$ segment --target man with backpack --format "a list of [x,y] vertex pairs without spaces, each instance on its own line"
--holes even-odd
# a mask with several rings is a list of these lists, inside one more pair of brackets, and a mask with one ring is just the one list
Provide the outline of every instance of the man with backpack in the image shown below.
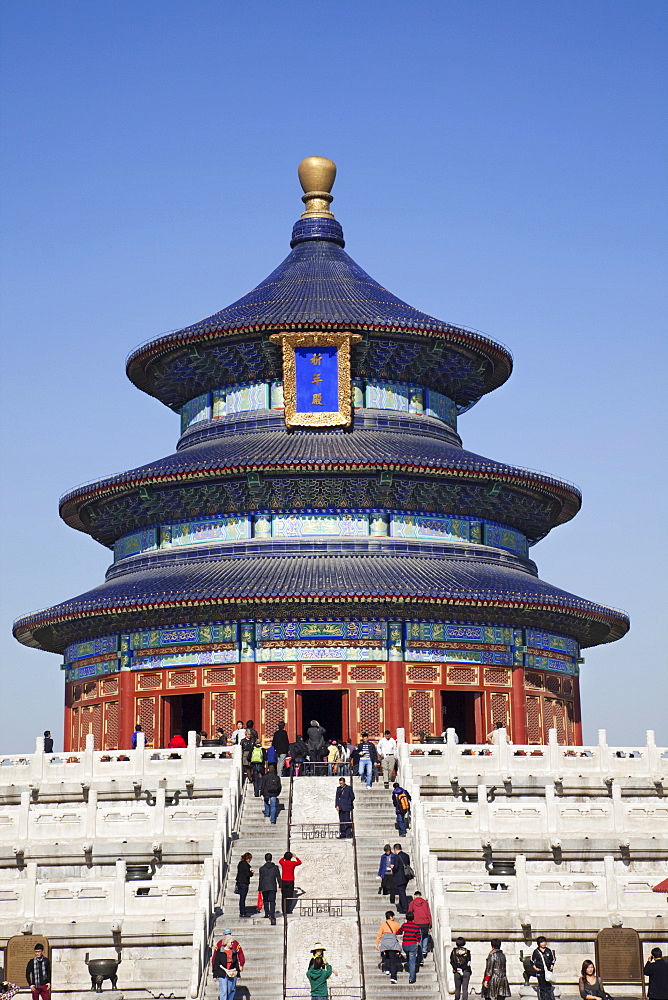
[[280,778],[276,772],[274,764],[268,764],[267,771],[263,776],[260,783],[260,792],[264,800],[264,804],[263,815],[270,818],[270,823],[275,826],[278,806],[278,798],[280,795],[282,786]]
[[398,782],[394,782],[393,785],[392,799],[395,809],[397,824],[400,835],[406,836],[407,828],[407,819],[410,809],[411,797],[407,790],[401,787]]
[[397,909],[401,914],[406,914],[408,909],[408,902],[406,890],[408,882],[415,876],[410,865],[410,856],[405,852],[403,852],[401,844],[396,843],[393,848],[392,872],[398,899]]
[[222,937],[216,944],[212,958],[212,968],[213,976],[218,979],[220,1000],[233,1000],[236,992],[237,981],[245,964],[245,957],[242,949],[238,941],[232,938],[231,928],[224,928]]
[[256,741],[250,752],[249,761],[252,774],[255,798],[260,796],[260,788],[262,776],[264,775],[264,769],[266,754],[260,742]]

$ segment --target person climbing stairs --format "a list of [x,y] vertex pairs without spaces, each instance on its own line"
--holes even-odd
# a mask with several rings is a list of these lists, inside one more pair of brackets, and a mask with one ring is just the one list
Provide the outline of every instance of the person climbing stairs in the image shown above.
[[[378,895],[380,882],[377,876],[379,861],[385,843],[400,843],[413,862],[412,841],[410,833],[404,838],[398,834],[395,814],[390,792],[377,783],[369,789],[364,788],[353,778],[356,795],[354,818],[357,849],[364,969],[367,1000],[390,1000],[408,986],[408,973],[401,970],[397,986],[391,984],[389,977],[380,970],[380,955],[375,946],[377,932],[387,910],[393,910],[400,925],[404,921],[396,906],[389,903],[389,896]],[[439,997],[439,987],[433,954],[424,957],[424,964],[418,972],[416,983],[410,986],[411,997],[435,1000]],[[409,883],[407,891],[410,902],[412,889],[424,890],[417,880]]]
[[[216,920],[213,937],[214,944],[223,936],[223,931],[230,928],[233,938],[239,941],[245,956],[245,965],[237,984],[236,999],[249,998],[256,1000],[277,1000],[282,994],[283,958],[283,922],[280,912],[280,890],[278,894],[276,926],[272,926],[269,919],[265,919],[263,909],[257,912],[258,871],[265,861],[265,853],[271,853],[276,864],[287,848],[288,834],[289,778],[284,778],[276,825],[263,816],[264,799],[255,797],[252,782],[246,782],[236,840],[232,845],[221,905],[222,912]],[[246,902],[246,911],[252,915],[244,919],[239,918],[239,897],[235,892],[237,865],[246,851],[252,855],[251,866],[254,873]],[[217,979],[213,978],[209,961],[204,996],[206,1000],[218,1000],[219,992]]]

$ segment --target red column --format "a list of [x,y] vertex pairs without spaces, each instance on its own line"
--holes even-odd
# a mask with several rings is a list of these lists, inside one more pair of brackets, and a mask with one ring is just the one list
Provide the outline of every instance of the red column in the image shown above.
[[71,686],[66,683],[65,688],[64,726],[63,750],[66,752],[72,750],[71,740],[72,736],[72,720],[71,697]]
[[121,669],[119,676],[119,749],[129,749],[132,745],[132,736],[136,722],[134,700],[134,675],[130,669]]
[[248,719],[253,719],[256,724],[255,728],[260,732],[259,708],[256,699],[256,674],[257,664],[253,662],[242,662],[237,665],[239,682],[238,687],[238,702],[237,715],[245,724]]
[[386,666],[387,684],[385,694],[385,724],[383,728],[390,728],[393,733],[400,727],[406,727],[406,715],[404,705],[404,681],[405,669],[403,661],[388,660]]
[[486,730],[483,711],[483,700],[484,696],[483,692],[475,692],[474,708],[475,728],[475,743],[482,744],[486,742]]
[[581,711],[579,677],[573,677],[573,696],[574,718],[574,733],[575,745],[583,746]]
[[526,731],[526,709],[525,702],[524,669],[518,666],[513,668],[512,673],[512,691],[511,695],[512,701],[511,709],[512,729],[509,735],[513,742],[521,745],[526,744],[527,740]]

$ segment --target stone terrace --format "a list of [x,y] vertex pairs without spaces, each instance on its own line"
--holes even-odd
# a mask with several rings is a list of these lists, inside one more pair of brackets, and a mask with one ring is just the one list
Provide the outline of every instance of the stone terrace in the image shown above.
[[[91,987],[83,957],[88,950],[91,958],[114,957],[116,947],[123,949],[119,974],[124,994],[138,990],[184,997],[193,979],[196,989],[240,799],[240,759],[229,749],[197,748],[192,741],[186,750],[105,752],[94,751],[91,737],[85,752],[44,755],[39,741],[35,755],[0,757],[0,916],[5,940],[13,935],[32,932],[45,935],[54,949],[54,982],[56,990],[77,992]],[[146,877],[128,880],[128,865],[146,865]]]
[[[474,955],[474,981],[481,975],[490,937],[501,937],[508,958],[510,982],[521,983],[520,951],[526,954],[537,934],[544,934],[558,953],[557,976],[564,992],[573,992],[583,959],[594,955],[594,939],[600,928],[621,925],[638,929],[645,951],[668,938],[665,900],[651,889],[665,877],[668,852],[668,749],[657,747],[651,731],[644,747],[610,748],[603,730],[595,747],[559,747],[552,729],[548,746],[461,746],[451,741],[441,746],[400,744],[400,776],[413,798],[413,842],[419,875],[430,897],[435,918],[438,968],[452,990],[447,959],[453,936],[463,935]],[[493,867],[500,862],[513,862],[516,874],[499,874]]]

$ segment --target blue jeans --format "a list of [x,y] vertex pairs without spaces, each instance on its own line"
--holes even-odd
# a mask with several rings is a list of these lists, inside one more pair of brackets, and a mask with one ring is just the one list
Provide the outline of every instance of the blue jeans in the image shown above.
[[401,836],[406,836],[406,825],[404,815],[401,810],[397,808],[395,811],[396,813],[396,820],[398,829]]
[[234,1000],[236,989],[237,977],[226,977],[218,978],[219,988],[219,996],[220,1000]]
[[246,913],[246,899],[249,889],[249,884],[245,883],[238,883],[239,893],[239,911],[240,917],[245,917]]
[[404,951],[408,960],[409,972],[409,982],[415,982],[416,978],[416,972],[417,956],[419,945],[417,944],[410,945],[404,945]]
[[269,816],[272,824],[276,823],[278,800],[277,796],[270,796],[268,800],[265,797],[263,815],[265,816]]
[[370,787],[372,783],[373,773],[373,762],[369,759],[361,759],[359,762],[359,773],[360,779],[366,779],[366,783],[367,787]]
[[422,936],[418,952],[418,963],[423,964],[425,956],[427,952],[427,947],[429,932],[429,925],[424,925],[420,925]]

